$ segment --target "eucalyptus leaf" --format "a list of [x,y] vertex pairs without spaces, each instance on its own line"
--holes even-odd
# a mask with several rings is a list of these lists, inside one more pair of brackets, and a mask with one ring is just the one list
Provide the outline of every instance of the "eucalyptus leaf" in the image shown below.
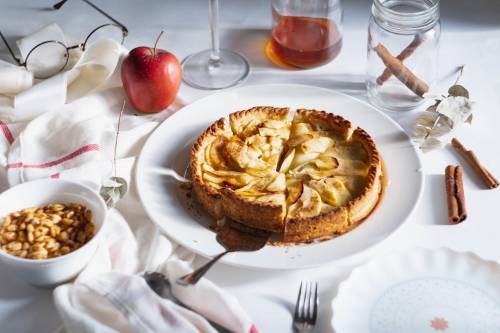
[[452,128],[450,126],[441,124],[436,126],[430,130],[429,135],[431,137],[439,137],[444,135],[447,134],[452,131]]
[[416,118],[416,124],[418,124],[430,127],[433,125],[437,116],[438,115],[432,114],[422,114]]
[[[106,187],[112,187],[112,188],[124,186],[122,182],[119,182],[113,179],[115,177],[111,177],[104,182],[103,186]],[[121,179],[123,179],[122,177]]]
[[473,116],[472,112],[470,115],[470,116],[464,121],[470,125],[472,124]]
[[451,86],[448,90],[448,92],[449,96],[453,96],[455,97],[459,96],[464,97],[468,99],[469,97],[469,93],[467,89],[461,85],[456,84],[456,85]]
[[438,105],[437,110],[438,113],[447,117],[451,121],[451,125],[453,128],[456,124],[464,122],[470,115],[472,111],[471,104],[468,98],[460,96],[451,96],[442,100],[440,104]]
[[124,197],[128,190],[128,185],[125,179],[118,177],[111,177],[107,180],[106,180],[100,190],[100,194],[103,198],[105,200],[106,204],[109,208],[115,207],[117,203],[120,199]]
[[420,125],[416,124],[418,125],[414,125],[413,138],[422,138],[422,139],[429,133],[430,129],[428,127]]
[[435,149],[442,148],[443,146],[443,142],[436,138],[430,137],[423,141],[424,142],[420,145],[420,149],[425,153]]
[[435,99],[435,103],[427,108],[425,111],[432,112],[437,112],[437,108],[441,101],[441,99]]

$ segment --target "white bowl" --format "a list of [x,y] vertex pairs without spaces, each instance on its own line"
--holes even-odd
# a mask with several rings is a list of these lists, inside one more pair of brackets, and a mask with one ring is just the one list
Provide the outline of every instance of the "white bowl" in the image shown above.
[[0,227],[2,218],[11,213],[28,207],[41,206],[53,203],[61,203],[65,204],[73,202],[83,205],[92,211],[96,230],[94,237],[80,248],[65,255],[49,259],[38,260],[21,258],[11,255],[0,248],[0,260],[17,274],[20,278],[33,285],[47,287],[54,286],[70,280],[76,276],[88,263],[96,250],[103,227],[106,219],[107,211],[106,205],[100,195],[91,189],[83,185],[65,180],[43,179],[21,184],[7,190],[0,195]]

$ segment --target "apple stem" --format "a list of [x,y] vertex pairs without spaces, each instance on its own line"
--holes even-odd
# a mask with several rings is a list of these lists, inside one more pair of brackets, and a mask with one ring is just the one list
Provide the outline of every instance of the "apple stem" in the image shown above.
[[157,56],[156,55],[157,45],[161,37],[164,33],[163,29],[158,36],[155,42],[153,51],[153,55]]

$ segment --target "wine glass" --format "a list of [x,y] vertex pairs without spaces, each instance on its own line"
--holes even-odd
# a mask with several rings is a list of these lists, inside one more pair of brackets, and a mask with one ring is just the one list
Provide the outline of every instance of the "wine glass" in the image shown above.
[[209,0],[209,18],[211,38],[211,49],[198,52],[187,57],[182,61],[183,71],[183,79],[185,83],[196,88],[209,90],[227,88],[235,85],[242,81],[249,74],[249,65],[246,59],[239,54],[229,50],[219,48],[218,14],[219,10],[218,0]]

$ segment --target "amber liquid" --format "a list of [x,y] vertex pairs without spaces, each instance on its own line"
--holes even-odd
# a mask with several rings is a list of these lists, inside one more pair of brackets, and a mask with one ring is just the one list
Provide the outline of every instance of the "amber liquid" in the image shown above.
[[335,23],[329,19],[295,16],[282,16],[273,9],[273,19],[275,23],[272,33],[272,45],[274,53],[283,61],[291,65],[302,68],[308,68],[318,66],[326,63],[332,60],[339,54],[342,44],[342,37]]

